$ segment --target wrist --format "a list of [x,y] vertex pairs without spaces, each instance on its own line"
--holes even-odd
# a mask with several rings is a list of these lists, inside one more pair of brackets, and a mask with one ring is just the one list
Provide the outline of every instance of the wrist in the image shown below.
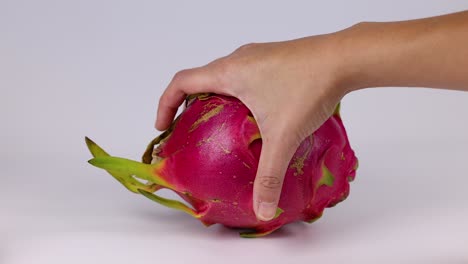
[[379,52],[379,44],[375,45],[376,44],[372,38],[372,33],[379,30],[383,23],[361,22],[343,30],[335,33],[336,43],[336,52],[339,57],[339,85],[345,94],[353,91],[370,87],[376,86],[373,73],[378,70],[378,61],[381,60]]
[[320,76],[320,81],[323,86],[330,88],[331,93],[336,97],[342,97],[351,91],[359,89],[362,84],[359,79],[360,77],[356,73],[357,65],[354,52],[350,46],[353,41],[351,36],[349,36],[351,28],[338,32],[322,35],[308,37],[295,41],[301,44],[303,52],[303,62],[303,68],[309,69],[312,83],[315,85],[317,81],[317,76]]

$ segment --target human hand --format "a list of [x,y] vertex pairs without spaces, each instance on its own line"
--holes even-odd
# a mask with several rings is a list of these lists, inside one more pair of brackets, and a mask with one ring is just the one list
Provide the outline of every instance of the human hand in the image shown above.
[[399,22],[377,23],[361,23],[339,32],[289,41],[246,45],[227,56],[216,60],[202,67],[181,71],[176,75],[160,98],[156,128],[160,130],[168,129],[178,109],[188,94],[210,92],[237,97],[250,109],[258,124],[262,137],[262,150],[254,186],[253,207],[258,219],[267,221],[274,217],[279,199],[285,173],[291,158],[302,140],[316,130],[332,113],[338,102],[348,91],[370,87],[397,86],[428,87],[468,91],[468,80],[466,72],[468,65],[467,41],[468,11],[435,17]]
[[333,112],[337,104],[346,93],[342,83],[344,71],[338,45],[339,41],[335,33],[282,42],[243,45],[230,55],[216,60],[204,66],[178,72],[160,98],[156,126],[157,130],[164,130],[168,128],[186,95],[209,92],[237,97],[250,109],[259,127],[262,138],[262,148],[254,186],[253,208],[259,220],[267,221],[272,219],[275,215],[287,166],[302,140],[314,132]]

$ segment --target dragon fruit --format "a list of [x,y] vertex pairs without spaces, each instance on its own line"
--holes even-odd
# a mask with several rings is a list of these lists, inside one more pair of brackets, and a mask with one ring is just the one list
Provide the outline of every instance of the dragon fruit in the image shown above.
[[[261,221],[256,218],[253,209],[253,186],[262,144],[261,136],[256,122],[248,108],[234,97],[210,94],[188,96],[186,103],[186,108],[173,123],[170,128],[152,141],[143,155],[142,162],[111,156],[87,137],[86,142],[94,158],[89,160],[90,164],[106,170],[129,190],[142,195],[162,205],[182,211],[198,219],[207,226],[217,223],[230,227],[247,230],[240,235],[246,237],[256,237],[266,235],[289,223],[297,221],[313,222],[321,217],[325,207],[331,207],[344,200],[349,195],[349,182],[354,180],[358,162],[349,144],[346,133],[339,114],[339,104],[331,117],[317,130],[311,135],[303,140],[290,162],[286,174],[277,212],[275,218],[269,221]],[[155,193],[162,188],[167,188],[173,191],[189,204],[161,197]]]

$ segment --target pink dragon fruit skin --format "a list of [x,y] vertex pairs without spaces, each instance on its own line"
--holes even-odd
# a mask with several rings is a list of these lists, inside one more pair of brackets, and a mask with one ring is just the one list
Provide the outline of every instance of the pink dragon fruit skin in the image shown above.
[[[142,194],[152,200],[169,207],[181,210],[199,219],[206,225],[219,223],[229,227],[248,229],[249,232],[240,234],[245,237],[254,237],[266,235],[287,224],[296,221],[313,222],[321,216],[325,208],[333,206],[346,198],[349,193],[349,182],[354,179],[357,166],[357,160],[349,144],[346,133],[339,114],[339,106],[331,117],[312,135],[304,139],[292,158],[286,173],[276,218],[265,222],[257,220],[252,207],[253,187],[262,143],[258,127],[248,108],[236,98],[218,95],[199,95],[192,97],[183,113],[179,116],[170,129],[151,142],[143,156],[143,163],[110,156],[93,142],[87,138],[88,147],[95,158],[89,161],[93,165],[105,169],[131,191]],[[163,198],[153,193],[162,188],[168,188],[174,191],[192,206],[190,207],[180,202]],[[145,185],[133,177],[147,180]]]

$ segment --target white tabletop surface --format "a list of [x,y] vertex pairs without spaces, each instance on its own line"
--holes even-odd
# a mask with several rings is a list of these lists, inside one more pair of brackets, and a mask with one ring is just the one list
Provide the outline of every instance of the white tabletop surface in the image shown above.
[[3,168],[4,179],[0,196],[2,215],[0,222],[0,263],[147,263],[162,261],[168,263],[231,263],[265,261],[271,263],[317,261],[326,263],[468,263],[468,208],[466,195],[468,190],[467,148],[453,147],[448,148],[437,146],[438,151],[434,153],[430,148],[418,146],[382,144],[379,148],[367,147],[360,150],[361,167],[349,198],[337,206],[327,210],[323,218],[311,225],[302,223],[292,224],[267,237],[258,239],[243,239],[238,237],[237,232],[217,225],[207,228],[197,221],[184,214],[160,206],[127,191],[104,172],[87,166],[85,157],[67,156],[58,158],[46,155],[33,160],[13,156]]
[[90,136],[112,154],[137,159],[148,141],[157,134],[152,127],[158,97],[176,70],[206,63],[247,42],[280,40],[337,30],[363,20],[398,20],[446,13],[468,8],[466,1],[350,1],[324,3],[320,1],[304,1],[293,4],[272,4],[268,1],[240,1],[227,5],[206,1],[127,1],[0,1],[0,119],[2,123],[0,135],[0,264],[111,263],[448,263],[468,264],[468,93],[421,89],[381,89],[360,91],[346,97],[342,104],[343,118],[353,147],[360,160],[360,166],[348,199],[334,208],[328,209],[320,220],[311,225],[300,223],[292,224],[269,236],[258,239],[241,239],[236,232],[217,225],[207,228],[184,214],[164,208],[126,190],[106,173],[87,164],[90,157],[84,143],[84,136]]

